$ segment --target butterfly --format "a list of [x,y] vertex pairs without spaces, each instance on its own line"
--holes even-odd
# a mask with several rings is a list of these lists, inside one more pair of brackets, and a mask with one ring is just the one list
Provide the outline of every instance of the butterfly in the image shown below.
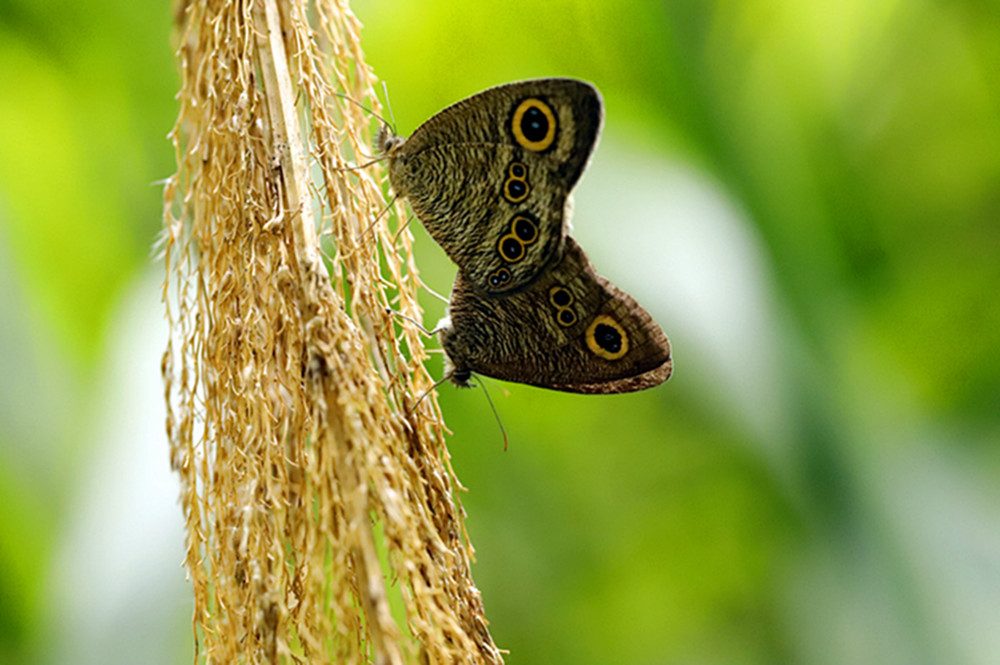
[[595,272],[583,251],[568,233],[570,195],[592,154],[604,120],[600,93],[586,81],[553,78],[516,82],[490,88],[446,108],[426,121],[408,139],[380,131],[377,148],[387,157],[390,183],[395,195],[406,198],[418,218],[459,269],[438,337],[449,360],[451,380],[466,385],[472,372],[552,389],[583,393],[618,393],[644,389],[664,382],[673,370],[669,342],[658,325],[635,300]]
[[432,237],[481,292],[492,295],[513,292],[530,284],[558,254],[568,227],[567,201],[593,150],[602,124],[602,103],[598,91],[585,82],[568,79],[545,79],[497,86],[456,103],[430,118],[405,139],[383,133],[379,140],[379,150],[388,156],[389,179],[394,192],[406,200]]
[[582,393],[620,393],[641,390],[663,383],[673,371],[669,341],[650,315],[628,295],[597,273],[573,237],[567,237],[561,259],[525,290],[503,298],[483,298],[474,291],[463,272],[458,273],[451,294],[447,316],[439,325],[438,338],[448,358],[452,380],[466,386],[472,373],[563,391]]

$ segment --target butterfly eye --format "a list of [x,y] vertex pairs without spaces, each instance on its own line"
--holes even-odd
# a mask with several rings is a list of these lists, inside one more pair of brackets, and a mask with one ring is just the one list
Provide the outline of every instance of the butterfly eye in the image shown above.
[[627,352],[629,347],[628,336],[623,327],[611,317],[606,315],[600,315],[592,321],[586,332],[586,341],[590,350],[597,355],[609,360],[616,360],[624,356]]
[[524,215],[518,215],[512,221],[512,231],[516,237],[526,244],[531,244],[537,239],[538,233],[538,228],[534,221]]
[[517,143],[527,149],[534,151],[542,151],[548,149],[554,144],[557,130],[557,123],[555,115],[552,109],[549,105],[537,98],[526,98],[515,109],[511,124],[511,130]]

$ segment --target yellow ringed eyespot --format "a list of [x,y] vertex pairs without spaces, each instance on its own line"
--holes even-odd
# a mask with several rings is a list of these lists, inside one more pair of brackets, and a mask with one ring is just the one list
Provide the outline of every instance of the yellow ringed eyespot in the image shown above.
[[525,254],[525,246],[514,236],[509,234],[502,237],[498,244],[498,250],[502,258],[510,263],[514,263],[521,260]]
[[591,323],[586,332],[586,341],[590,350],[597,355],[609,360],[616,360],[624,356],[627,352],[629,347],[628,336],[626,332],[619,323],[609,316],[605,315],[598,315]]
[[566,327],[571,326],[577,322],[577,315],[571,308],[562,308],[558,310],[557,316],[557,320],[559,324]]
[[519,239],[523,244],[531,244],[537,240],[538,236],[538,228],[535,222],[529,217],[525,215],[516,215],[511,222],[511,233]]
[[511,123],[511,130],[517,143],[526,149],[538,152],[550,148],[555,140],[557,129],[557,122],[555,114],[549,105],[537,98],[528,98],[520,102],[514,112]]
[[491,273],[488,279],[491,285],[496,288],[501,287],[511,280],[511,272],[505,267],[501,267]]
[[518,179],[508,179],[504,184],[504,196],[510,203],[517,203],[526,199],[529,193],[529,188],[526,181]]
[[527,168],[525,164],[518,162],[514,162],[509,167],[508,173],[512,179],[521,180],[526,179],[527,173]]
[[556,285],[552,287],[549,292],[549,301],[557,308],[564,308],[572,304],[573,298],[571,292],[564,287]]

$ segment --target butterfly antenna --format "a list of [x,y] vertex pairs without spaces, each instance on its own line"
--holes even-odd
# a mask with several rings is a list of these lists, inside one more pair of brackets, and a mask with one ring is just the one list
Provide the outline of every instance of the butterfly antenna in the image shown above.
[[500,382],[495,380],[491,377],[487,377],[484,375],[479,375],[482,380],[492,382],[496,386],[502,391],[505,398],[510,398],[510,391]]
[[379,120],[385,128],[390,129],[395,134],[394,125],[389,123],[385,118],[370,108],[359,102],[347,94],[338,92],[334,92],[333,94],[345,100],[367,112]]
[[[345,93],[335,92],[333,94],[343,99],[356,106],[375,117],[382,125],[383,129],[388,129],[394,136],[396,133],[394,124],[391,124],[382,116],[369,107],[361,103]],[[382,155],[376,157],[365,163],[348,167],[334,167],[333,170],[340,171],[356,171],[364,169],[385,159],[388,155]]]
[[332,167],[332,170],[337,171],[360,171],[372,165],[380,162],[387,158],[388,155],[382,155],[362,164],[346,167]]
[[389,126],[393,134],[396,134],[396,119],[395,119],[388,93],[387,86],[383,79],[382,85],[387,107],[389,112],[390,117],[392,120],[392,124]]
[[502,434],[504,442],[504,451],[508,451],[508,437],[497,410],[492,400],[484,381],[480,381],[479,384],[483,389],[489,404],[492,410]]

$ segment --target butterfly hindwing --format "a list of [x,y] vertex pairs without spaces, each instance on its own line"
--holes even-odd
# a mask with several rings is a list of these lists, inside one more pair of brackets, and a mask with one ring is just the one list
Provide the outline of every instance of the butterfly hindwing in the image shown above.
[[585,393],[609,393],[630,392],[658,385],[670,377],[672,366],[669,342],[658,325],[635,300],[602,277],[598,276],[575,241],[567,235],[562,258],[524,291],[501,298],[484,298],[476,293],[460,270],[455,282],[449,306],[449,320],[439,336],[456,374],[470,372],[563,391]]
[[390,179],[395,193],[408,199],[417,217],[465,275],[473,289],[485,294],[512,293],[529,285],[559,253],[567,228],[567,198],[585,167],[597,139],[602,121],[602,104],[598,92],[590,84],[570,79],[542,79],[508,84],[492,88],[450,106],[424,123],[406,141],[384,141],[382,148],[388,151]]

